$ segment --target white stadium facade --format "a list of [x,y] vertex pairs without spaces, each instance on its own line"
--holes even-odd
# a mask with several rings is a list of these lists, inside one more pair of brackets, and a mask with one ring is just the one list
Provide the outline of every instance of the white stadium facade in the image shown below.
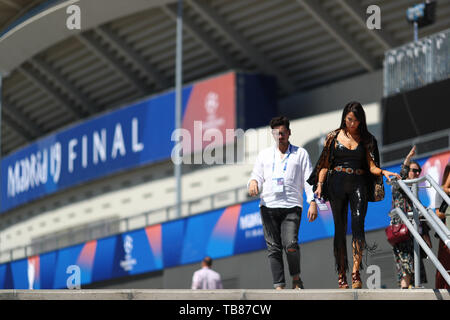
[[[418,146],[417,156],[426,171],[439,179],[445,163],[450,157],[450,113],[447,99],[450,83],[450,0],[438,0],[434,24],[419,29],[419,45],[413,46],[413,26],[406,20],[406,10],[418,0],[183,0],[183,94],[186,100],[184,125],[205,115],[213,128],[228,120],[229,129],[242,129],[246,137],[241,150],[246,160],[229,163],[183,163],[181,217],[176,212],[176,181],[171,153],[174,143],[170,138],[174,123],[174,105],[177,0],[0,0],[1,145],[0,288],[25,289],[64,288],[67,266],[81,265],[81,286],[85,288],[190,288],[192,274],[205,254],[213,257],[215,270],[221,273],[225,288],[272,288],[271,277],[258,212],[258,200],[248,196],[246,187],[257,151],[271,143],[267,126],[271,116],[286,115],[291,121],[292,143],[306,148],[315,164],[325,134],[338,126],[343,106],[350,100],[360,101],[365,108],[369,129],[379,140],[383,167],[396,171],[413,144]],[[313,223],[308,223],[304,209],[299,235],[303,279],[307,288],[337,288],[332,250],[333,225],[328,212]],[[396,274],[392,250],[384,234],[391,202],[389,191],[383,203],[370,204],[366,228],[368,241],[378,243],[377,252],[367,256],[366,265],[378,265],[381,271],[381,288],[397,288]],[[425,62],[418,61],[427,43],[435,44],[441,67],[433,71],[437,76],[391,91],[396,84],[388,68],[389,58],[405,50],[411,49],[411,66]],[[424,260],[428,280],[423,286],[434,289],[435,266],[428,260]],[[433,207],[434,194],[423,188],[428,206]],[[405,65],[400,71],[404,77],[416,77]],[[225,107],[224,120],[214,113]],[[437,253],[437,240],[432,235],[433,251]],[[371,23],[379,22],[380,28],[371,28]],[[364,282],[370,275],[364,271],[362,277]]]

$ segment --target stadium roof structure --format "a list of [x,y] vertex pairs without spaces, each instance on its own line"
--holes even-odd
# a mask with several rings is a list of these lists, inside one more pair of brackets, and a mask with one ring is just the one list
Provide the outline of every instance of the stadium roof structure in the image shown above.
[[[43,136],[68,125],[143,97],[166,91],[174,87],[177,0],[0,0],[0,71],[3,75],[2,138],[1,152],[5,155]],[[242,70],[272,74],[277,78],[280,98],[360,74],[381,70],[385,51],[412,41],[414,28],[406,22],[406,9],[419,1],[403,0],[381,0],[376,3],[381,10],[381,30],[370,30],[365,23],[370,16],[366,9],[374,2],[367,0],[184,0],[183,81],[187,83],[229,70]],[[450,0],[438,1],[435,24],[421,29],[420,37],[426,36],[450,28]],[[68,5],[78,5],[81,11],[81,30],[69,30],[66,25]]]

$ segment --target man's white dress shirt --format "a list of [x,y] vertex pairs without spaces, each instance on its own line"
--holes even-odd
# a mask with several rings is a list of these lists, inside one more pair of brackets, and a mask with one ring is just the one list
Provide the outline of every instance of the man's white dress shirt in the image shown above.
[[220,274],[216,272],[208,267],[207,268],[206,266],[201,269],[196,271],[193,275],[192,284],[192,289],[223,289]]
[[[295,146],[290,144],[285,154],[282,154],[276,146],[269,147],[263,150],[258,154],[251,176],[247,185],[247,187],[252,179],[258,181],[258,187],[260,194],[260,206],[265,206],[271,208],[289,208],[297,206],[303,207],[303,191],[305,191],[308,204],[315,198],[311,187],[306,181],[312,172],[312,168],[308,152],[304,148]],[[272,178],[284,177],[284,188],[283,192],[273,192],[272,187]]]

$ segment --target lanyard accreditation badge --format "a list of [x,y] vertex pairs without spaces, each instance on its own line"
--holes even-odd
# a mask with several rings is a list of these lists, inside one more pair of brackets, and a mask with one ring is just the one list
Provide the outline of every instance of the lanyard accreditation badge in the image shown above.
[[289,145],[289,150],[287,155],[285,159],[283,159],[284,163],[283,171],[274,176],[276,157],[275,159],[276,150],[274,150],[273,164],[272,169],[272,191],[275,193],[282,193],[284,190],[284,177],[287,167],[288,159],[291,153],[291,145]]

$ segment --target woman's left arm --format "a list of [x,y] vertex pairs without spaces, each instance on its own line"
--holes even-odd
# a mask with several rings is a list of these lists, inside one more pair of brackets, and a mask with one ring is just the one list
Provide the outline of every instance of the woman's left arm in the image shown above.
[[450,194],[450,175],[448,175],[447,180],[444,182],[443,187],[443,191],[448,194]]
[[[450,194],[450,174],[447,178],[447,180],[443,182],[442,188],[443,190],[446,194]],[[440,212],[439,208],[440,207],[436,208],[436,213],[441,220],[445,219],[445,212]],[[437,194],[436,198],[440,198],[443,202],[443,199]],[[435,203],[443,203],[441,202],[435,201]]]
[[367,153],[367,160],[369,165],[369,169],[372,174],[378,176],[385,176],[388,180],[389,181],[391,180],[390,176],[398,177],[396,178],[401,179],[401,177],[399,174],[395,173],[386,170],[380,169],[382,168],[377,167],[374,161],[370,155],[368,151]]

